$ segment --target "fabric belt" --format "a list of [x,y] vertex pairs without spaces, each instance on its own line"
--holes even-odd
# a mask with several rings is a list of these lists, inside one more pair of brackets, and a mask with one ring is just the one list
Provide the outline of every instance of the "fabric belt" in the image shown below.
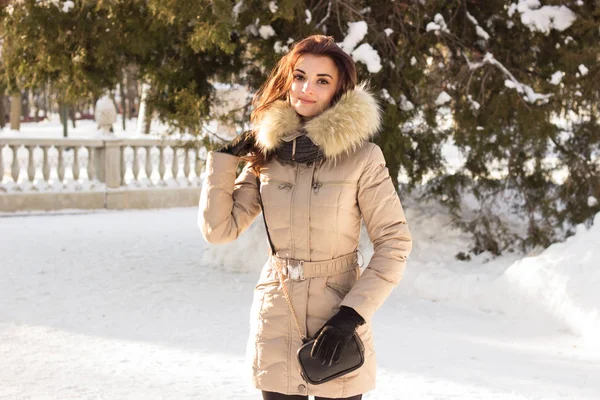
[[280,257],[276,255],[270,255],[269,260],[270,265],[278,269],[285,276],[292,280],[301,281],[308,278],[323,277],[339,274],[352,270],[359,267],[358,262],[358,256],[356,251],[333,259],[320,261],[306,261]]

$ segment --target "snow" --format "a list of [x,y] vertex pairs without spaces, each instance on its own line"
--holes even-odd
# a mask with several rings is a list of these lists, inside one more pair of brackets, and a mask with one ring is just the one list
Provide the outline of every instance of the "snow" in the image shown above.
[[[0,320],[0,398],[12,399],[233,399],[250,400],[261,395],[248,384],[244,357],[252,292],[268,249],[261,217],[237,240],[223,246],[206,245],[195,224],[197,211],[194,207],[161,210],[36,213],[17,214],[0,218]],[[589,231],[582,227],[567,242],[554,245],[532,258],[511,254],[494,259],[484,254],[462,263],[453,256],[470,243],[468,236],[450,227],[450,217],[438,206],[405,196],[403,200],[415,242],[404,279],[375,316],[373,326],[378,354],[377,389],[364,395],[364,400],[403,399],[429,400],[470,399],[511,400],[598,399],[600,395],[600,351],[596,337],[599,272],[593,265],[599,254],[600,219]],[[374,252],[363,227],[360,249],[366,264]]]
[[355,62],[362,62],[367,66],[367,70],[372,73],[378,73],[382,68],[381,59],[377,52],[371,45],[367,43],[363,43],[357,48],[352,52],[352,57]]
[[342,42],[337,44],[347,53],[351,54],[358,44],[359,42],[363,40],[368,30],[368,24],[364,21],[360,21],[356,22],[348,22],[349,29],[347,34]]
[[512,3],[508,10],[508,16],[512,17],[517,10],[521,15],[521,22],[525,25],[532,31],[537,31],[545,34],[549,34],[550,30],[554,29],[559,31],[563,31],[567,29],[573,24],[576,19],[576,14],[567,7],[563,5],[559,6],[542,6],[538,0],[519,0],[518,4]]
[[589,70],[585,65],[581,64],[578,67],[579,73],[580,71],[581,76],[586,76],[589,71]]
[[589,196],[587,200],[587,203],[588,207],[594,207],[598,205],[598,200],[593,196]]
[[435,104],[438,106],[440,106],[452,100],[451,96],[447,93],[448,92],[442,91],[438,96],[436,100],[435,99]]
[[306,24],[310,24],[312,20],[312,15],[310,10],[306,9],[305,12],[306,19],[305,20]]
[[401,110],[406,112],[410,111],[414,109],[414,107],[413,103],[408,100],[405,95],[401,95],[400,104],[400,106],[399,106]]
[[269,10],[274,14],[276,13],[279,7],[278,6],[276,1],[270,1],[268,4]]
[[74,6],[74,5],[73,1],[68,0],[63,2],[62,12],[66,13],[70,11]]
[[438,13],[434,17],[434,21],[427,24],[426,29],[427,32],[432,31],[436,31],[441,30],[447,33],[450,33],[449,29],[448,29],[444,19],[442,15]]
[[282,45],[282,41],[276,41],[274,44],[274,51],[279,54],[280,53],[285,53],[289,52],[289,47],[286,45]]
[[262,25],[264,26],[260,26],[259,31],[260,36],[264,39],[267,39],[276,35],[276,34],[272,26],[268,25]]
[[385,35],[389,37],[394,31],[394,30],[390,28],[386,28],[384,31],[384,33],[387,34]]
[[552,76],[549,82],[554,85],[559,85],[562,79],[565,75],[565,73],[561,71],[556,71]]
[[475,26],[476,30],[476,34],[480,37],[485,40],[489,40],[490,36],[479,24],[477,20],[468,12],[467,13],[467,17]]
[[541,104],[547,103],[552,94],[541,94],[537,93],[529,86],[518,81],[511,72],[490,53],[485,54],[482,61],[475,63],[470,62],[465,54],[463,54],[471,70],[480,68],[486,64],[490,64],[495,66],[501,70],[502,72],[508,79],[505,80],[505,87],[516,89],[518,93],[524,95],[524,100],[530,103],[536,103],[539,99]]
[[238,18],[243,6],[244,6],[244,2],[243,0],[239,0],[234,6],[232,10],[233,17],[236,22]]
[[412,66],[414,66],[417,62],[416,58],[413,55],[410,60],[411,67]]
[[384,100],[393,105],[397,104],[396,103],[394,99],[395,98],[392,98],[387,89],[383,88],[382,91],[382,96]]
[[471,109],[474,111],[475,111],[479,110],[480,106],[480,105],[477,101],[473,100],[472,95],[468,95],[467,98],[471,105]]

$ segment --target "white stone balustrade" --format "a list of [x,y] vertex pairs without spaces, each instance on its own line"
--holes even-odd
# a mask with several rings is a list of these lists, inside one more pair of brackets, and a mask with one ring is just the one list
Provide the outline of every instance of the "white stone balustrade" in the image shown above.
[[0,213],[24,210],[48,210],[66,208],[142,208],[191,206],[196,204],[199,196],[201,162],[196,148],[185,148],[182,142],[175,140],[143,139],[79,139],[59,138],[49,139],[27,138],[0,138]]

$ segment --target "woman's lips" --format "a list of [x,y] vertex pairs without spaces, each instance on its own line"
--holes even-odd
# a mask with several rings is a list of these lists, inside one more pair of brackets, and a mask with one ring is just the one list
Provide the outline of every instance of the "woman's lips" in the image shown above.
[[317,102],[315,101],[313,101],[301,98],[298,98],[299,101],[303,104],[313,104]]

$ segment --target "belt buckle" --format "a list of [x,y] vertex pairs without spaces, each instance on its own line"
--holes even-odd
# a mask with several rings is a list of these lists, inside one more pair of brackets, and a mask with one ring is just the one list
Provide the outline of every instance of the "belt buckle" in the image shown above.
[[288,277],[293,280],[298,281],[303,281],[305,280],[303,268],[304,260],[287,259],[286,265],[287,273]]

